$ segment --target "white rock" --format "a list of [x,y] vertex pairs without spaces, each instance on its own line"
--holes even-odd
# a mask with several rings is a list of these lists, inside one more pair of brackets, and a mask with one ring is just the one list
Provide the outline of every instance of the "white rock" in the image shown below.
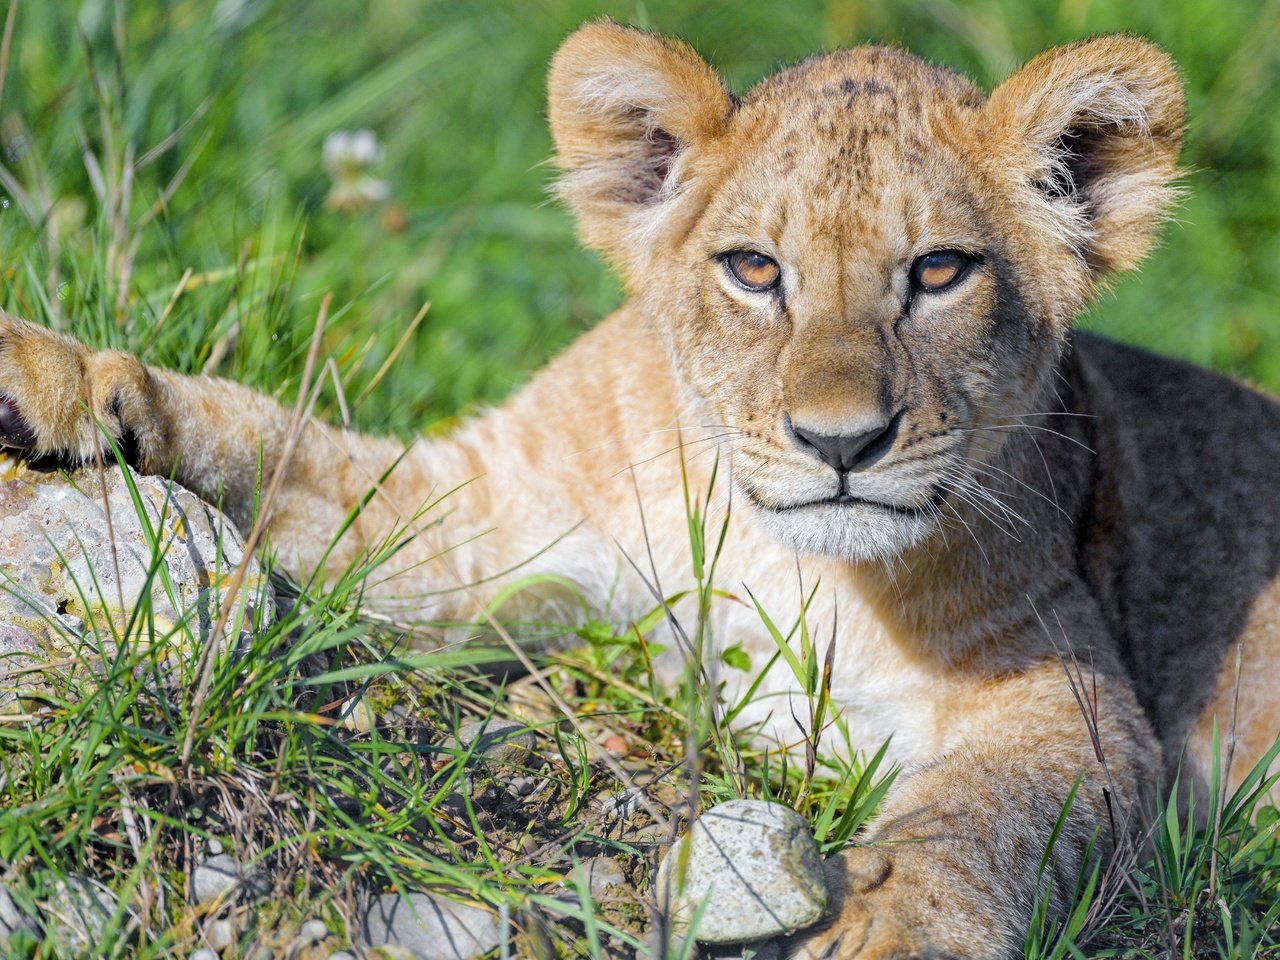
[[363,696],[356,696],[347,701],[342,708],[340,725],[344,728],[356,733],[367,734],[377,725],[378,719],[376,712]]
[[209,947],[220,953],[224,951],[234,943],[236,939],[234,926],[229,919],[216,919],[207,923],[205,929],[205,940]]
[[12,936],[20,932],[27,932],[34,935],[36,930],[34,923],[18,906],[7,889],[0,885],[0,947],[4,946]]
[[500,920],[492,911],[476,906],[418,893],[398,894],[390,893],[378,897],[370,906],[364,918],[364,935],[368,945],[398,947],[419,960],[470,960],[496,949],[505,937]]
[[218,960],[217,952],[207,947],[197,949],[190,954],[189,960]]
[[[128,490],[125,469],[85,467],[69,474],[40,472],[0,455],[0,644],[0,660],[8,670],[73,658],[77,652],[92,652],[97,639],[111,636],[111,625],[126,627],[143,593],[149,592],[156,639],[169,635],[176,648],[160,651],[160,667],[176,676],[194,636],[206,636],[218,616],[233,573],[243,556],[243,540],[228,519],[180,486],[130,472],[146,519],[144,524]],[[267,624],[274,611],[270,588],[256,562],[251,559],[227,635],[238,640],[239,631]],[[147,576],[153,555],[148,538],[148,524],[164,557],[162,575]],[[0,691],[0,709],[15,701],[13,690]],[[135,622],[133,636],[151,639],[147,626]],[[107,507],[113,534],[108,537]]]
[[232,857],[224,853],[210,857],[196,867],[192,874],[191,900],[195,904],[207,903],[223,896],[229,896],[236,887],[241,878],[242,868]]
[[309,945],[321,942],[329,935],[328,928],[323,921],[316,919],[311,919],[302,924],[299,930],[299,938]]
[[[665,904],[674,930],[686,932],[700,907],[703,911],[692,933],[698,941],[713,943],[734,943],[761,940],[801,929],[817,921],[826,909],[828,892],[819,853],[806,820],[784,805],[756,800],[732,800],[705,812],[682,839],[669,850],[658,871],[656,891],[659,904]],[[679,876],[682,857],[685,861],[683,877]]]
[[46,934],[57,956],[78,956],[89,951],[100,943],[102,934],[117,910],[118,902],[114,894],[102,884],[87,877],[72,875],[58,881],[51,896],[43,905],[43,912]]

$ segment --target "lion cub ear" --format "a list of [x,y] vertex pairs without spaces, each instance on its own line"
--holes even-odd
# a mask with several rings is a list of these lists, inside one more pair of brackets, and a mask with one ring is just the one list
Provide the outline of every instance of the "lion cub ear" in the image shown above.
[[548,83],[550,125],[562,174],[556,190],[576,214],[585,243],[602,251],[628,273],[653,239],[654,228],[669,217],[691,179],[690,156],[722,130],[733,109],[733,102],[718,74],[687,44],[606,21],[583,26],[565,40],[552,61]]
[[1056,48],[1039,55],[994,90],[986,106],[987,153],[1004,171],[1018,177],[1018,200],[1031,223],[1070,245],[1089,269],[1093,283],[1104,282],[1109,274],[1135,267],[1147,253],[1179,192],[1174,185],[1185,117],[1185,100],[1178,71],[1172,59],[1153,43],[1134,37],[1110,34]]

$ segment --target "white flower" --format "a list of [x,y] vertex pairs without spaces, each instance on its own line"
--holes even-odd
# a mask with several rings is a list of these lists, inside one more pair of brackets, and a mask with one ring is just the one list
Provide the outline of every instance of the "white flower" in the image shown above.
[[323,164],[332,177],[336,179],[353,170],[361,170],[379,162],[382,156],[382,151],[373,132],[369,130],[335,131],[326,137],[323,147]]
[[333,209],[343,211],[356,211],[389,196],[389,184],[366,173],[365,169],[381,161],[382,150],[373,132],[369,130],[353,131],[335,131],[326,137],[323,147],[323,164],[333,181],[333,185],[326,199],[326,205]]

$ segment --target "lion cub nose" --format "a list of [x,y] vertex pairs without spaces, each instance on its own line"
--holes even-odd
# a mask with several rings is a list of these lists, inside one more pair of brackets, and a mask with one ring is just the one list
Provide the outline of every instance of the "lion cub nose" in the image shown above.
[[818,433],[793,423],[788,416],[785,422],[787,428],[801,449],[822,461],[841,473],[866,469],[882,458],[892,446],[896,437],[902,416],[902,412],[864,432],[834,435]]

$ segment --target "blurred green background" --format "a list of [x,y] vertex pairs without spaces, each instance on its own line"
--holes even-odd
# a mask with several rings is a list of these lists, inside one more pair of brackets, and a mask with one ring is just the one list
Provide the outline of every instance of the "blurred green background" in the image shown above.
[[[344,402],[361,427],[406,432],[508,393],[553,352],[618,302],[617,287],[594,256],[578,250],[567,214],[547,200],[544,67],[559,41],[578,23],[601,14],[686,37],[720,69],[737,92],[782,65],[822,49],[870,40],[901,44],[991,85],[1047,45],[1102,31],[1131,30],[1163,43],[1185,67],[1192,120],[1186,154],[1188,199],[1143,274],[1125,279],[1085,322],[1117,337],[1195,359],[1280,390],[1280,2],[1237,0],[812,0],[603,2],[540,0],[510,4],[432,0],[86,0],[0,0],[11,30],[0,110],[0,304],[91,340],[141,351],[154,362],[234,376],[286,396],[295,386],[321,294],[332,293],[335,313],[325,340],[344,386],[325,395],[326,413],[337,417]],[[325,206],[332,182],[321,157],[327,134],[365,128],[377,134],[382,156],[365,174],[386,184],[386,198],[352,211]],[[433,305],[390,369],[382,370],[421,304]]]

